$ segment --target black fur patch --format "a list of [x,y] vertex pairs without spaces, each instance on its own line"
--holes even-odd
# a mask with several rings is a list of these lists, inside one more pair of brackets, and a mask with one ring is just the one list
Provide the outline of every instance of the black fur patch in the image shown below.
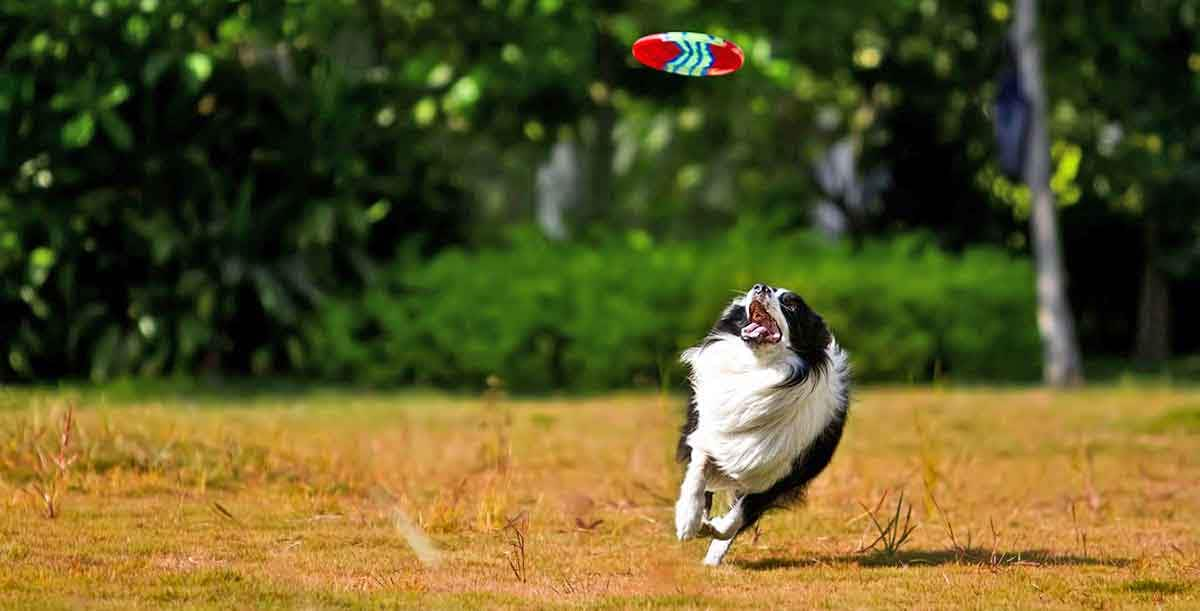
[[745,307],[736,303],[729,305],[714,325],[711,330],[708,337],[701,343],[702,347],[706,347],[718,340],[713,337],[719,334],[730,334],[736,336],[740,336],[741,329],[749,322]]
[[699,416],[694,396],[690,390],[686,407],[685,422],[681,430],[681,435],[677,446],[676,461],[683,463],[690,461],[692,449],[687,442],[688,436],[697,429],[699,420]]
[[788,327],[789,349],[800,357],[801,365],[793,370],[787,378],[778,387],[791,387],[799,385],[807,381],[810,375],[823,376],[828,368],[829,360],[826,352],[832,337],[822,318],[817,314],[796,294],[789,291],[780,295],[780,302],[786,323]]

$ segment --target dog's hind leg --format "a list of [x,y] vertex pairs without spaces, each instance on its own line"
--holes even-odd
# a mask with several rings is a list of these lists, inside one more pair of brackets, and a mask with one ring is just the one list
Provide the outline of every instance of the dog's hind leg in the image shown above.
[[744,521],[744,513],[742,501],[743,497],[739,496],[734,501],[727,512],[719,518],[705,519],[701,528],[700,534],[720,540],[732,539],[742,529]]
[[743,497],[738,497],[734,502],[727,513],[720,517],[712,520],[705,520],[701,533],[714,538],[702,563],[707,566],[718,566],[732,545],[734,539],[743,528],[744,520]]

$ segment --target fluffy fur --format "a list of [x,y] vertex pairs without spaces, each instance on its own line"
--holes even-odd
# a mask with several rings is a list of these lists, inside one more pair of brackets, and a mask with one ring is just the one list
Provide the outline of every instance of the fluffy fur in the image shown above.
[[[718,565],[737,534],[753,525],[766,510],[800,497],[808,483],[827,466],[841,438],[849,403],[850,385],[848,359],[821,319],[800,297],[790,291],[759,284],[730,304],[706,338],[697,346],[684,352],[681,359],[691,368],[691,397],[678,449],[679,459],[687,465],[676,510],[676,532],[681,540],[704,535],[714,538],[704,564]],[[709,519],[713,491],[729,491],[734,499],[728,512],[720,518]]]

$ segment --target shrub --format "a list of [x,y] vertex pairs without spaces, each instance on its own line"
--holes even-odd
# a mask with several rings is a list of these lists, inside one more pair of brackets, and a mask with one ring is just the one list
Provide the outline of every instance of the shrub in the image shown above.
[[402,121],[379,125],[378,109],[415,100],[424,89],[391,72],[376,78],[346,57],[345,32],[368,31],[369,16],[347,3],[232,3],[225,0],[194,0],[184,9],[159,2],[43,0],[0,5],[0,274],[0,380],[195,372],[210,369],[236,373],[289,371],[307,356],[299,333],[321,291],[360,282],[371,259],[391,260],[396,243],[418,238],[433,243],[457,240],[464,216],[447,203],[462,200],[439,170],[441,152],[395,144],[411,140],[417,128]]
[[1037,374],[1039,361],[1031,271],[1028,263],[993,249],[973,249],[961,255],[947,254],[919,235],[869,242],[856,249],[804,234],[767,237],[762,228],[746,224],[720,238],[700,242],[658,243],[640,231],[593,246],[546,241],[532,232],[518,232],[506,247],[474,251],[450,250],[423,264],[400,266],[393,270],[392,290],[375,289],[364,299],[328,300],[308,339],[323,356],[318,374],[383,383],[419,383],[450,387],[479,387],[493,374],[518,391],[593,390],[653,383],[681,375],[676,355],[703,335],[728,300],[758,280],[794,289],[826,317],[839,341],[851,351],[857,378],[868,381],[920,381],[943,375],[959,379],[1029,379]]

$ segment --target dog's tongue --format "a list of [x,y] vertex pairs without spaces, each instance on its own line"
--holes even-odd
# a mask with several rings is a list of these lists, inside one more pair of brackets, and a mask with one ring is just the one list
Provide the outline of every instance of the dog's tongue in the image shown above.
[[752,322],[742,329],[741,334],[743,338],[750,339],[759,339],[768,332],[767,328],[755,322]]

